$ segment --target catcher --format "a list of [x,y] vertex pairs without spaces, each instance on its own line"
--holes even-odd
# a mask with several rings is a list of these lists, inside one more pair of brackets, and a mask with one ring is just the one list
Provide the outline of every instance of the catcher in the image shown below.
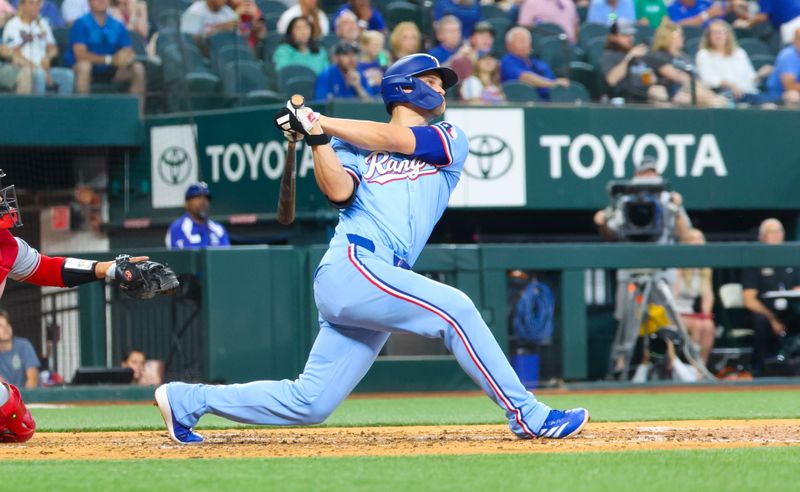
[[[49,257],[38,252],[23,240],[12,235],[8,229],[22,225],[14,184],[3,188],[2,179],[6,175],[0,169],[0,298],[4,290],[8,278],[41,286],[71,287],[108,278],[117,281],[124,292],[130,296],[139,299],[148,299],[158,295],[172,295],[180,285],[174,272],[163,265],[149,260],[146,256],[132,257],[125,255],[118,256],[115,260],[99,262],[90,260],[60,257]],[[31,438],[35,430],[35,421],[22,400],[19,390],[13,385],[3,382],[0,385],[0,442],[25,442]]]

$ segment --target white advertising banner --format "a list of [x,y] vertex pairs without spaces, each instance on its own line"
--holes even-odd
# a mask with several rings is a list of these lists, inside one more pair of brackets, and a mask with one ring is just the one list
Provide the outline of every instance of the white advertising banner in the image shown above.
[[156,126],[151,129],[152,208],[166,208],[183,207],[185,191],[190,184],[198,180],[198,162],[194,135],[196,130],[193,125]]

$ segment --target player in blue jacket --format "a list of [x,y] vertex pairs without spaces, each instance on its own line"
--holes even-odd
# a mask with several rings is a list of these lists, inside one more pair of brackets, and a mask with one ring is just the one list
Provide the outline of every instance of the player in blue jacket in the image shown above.
[[428,54],[414,54],[399,60],[386,71],[380,90],[391,118],[390,124],[323,117],[308,108],[295,109],[289,104],[275,119],[290,139],[302,136],[312,148],[316,181],[323,194],[341,210],[339,223],[327,251],[314,274],[314,292],[321,328],[302,374],[296,380],[262,381],[239,385],[195,385],[173,383],[159,387],[154,395],[172,439],[180,443],[197,443],[203,439],[191,429],[207,412],[245,423],[280,425],[314,424],[325,420],[365,375],[391,333],[409,333],[441,338],[466,372],[505,411],[512,432],[522,438],[544,437],[563,438],[578,434],[590,417],[585,409],[552,410],[524,388],[472,301],[459,290],[410,271],[442,214],[459,179],[468,151],[468,137],[457,127],[444,121],[431,126],[429,122],[445,113],[444,91],[458,82],[456,74]]
[[185,204],[186,212],[171,224],[166,235],[166,246],[171,249],[184,249],[201,248],[217,246],[230,246],[230,241],[226,230],[223,225],[210,219],[208,215],[210,205],[211,195],[208,185],[204,182],[200,181],[189,186],[185,194]]

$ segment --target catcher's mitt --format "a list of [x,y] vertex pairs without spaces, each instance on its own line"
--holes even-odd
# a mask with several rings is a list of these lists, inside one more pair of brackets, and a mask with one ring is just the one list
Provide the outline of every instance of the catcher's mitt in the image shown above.
[[151,261],[132,263],[129,255],[121,255],[116,258],[116,278],[122,291],[136,299],[150,299],[158,295],[174,295],[180,284],[174,271],[165,265]]

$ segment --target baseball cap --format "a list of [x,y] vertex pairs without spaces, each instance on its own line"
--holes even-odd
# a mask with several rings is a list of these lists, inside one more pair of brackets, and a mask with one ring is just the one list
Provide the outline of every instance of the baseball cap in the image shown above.
[[488,32],[495,36],[495,30],[491,23],[487,21],[478,21],[474,26],[473,31],[474,33],[483,32]]
[[185,201],[195,197],[200,196],[206,196],[210,201],[211,197],[210,190],[206,182],[200,181],[190,185],[187,189],[185,195]]
[[636,35],[636,28],[631,22],[626,19],[616,19],[611,25],[609,29],[610,34],[629,35]]
[[635,170],[638,172],[642,172],[648,170],[653,170],[659,172],[657,160],[655,157],[649,155],[645,155],[640,162],[635,164]]
[[356,43],[345,42],[343,41],[336,44],[333,49],[333,55],[335,56],[347,54],[360,54],[360,49]]

